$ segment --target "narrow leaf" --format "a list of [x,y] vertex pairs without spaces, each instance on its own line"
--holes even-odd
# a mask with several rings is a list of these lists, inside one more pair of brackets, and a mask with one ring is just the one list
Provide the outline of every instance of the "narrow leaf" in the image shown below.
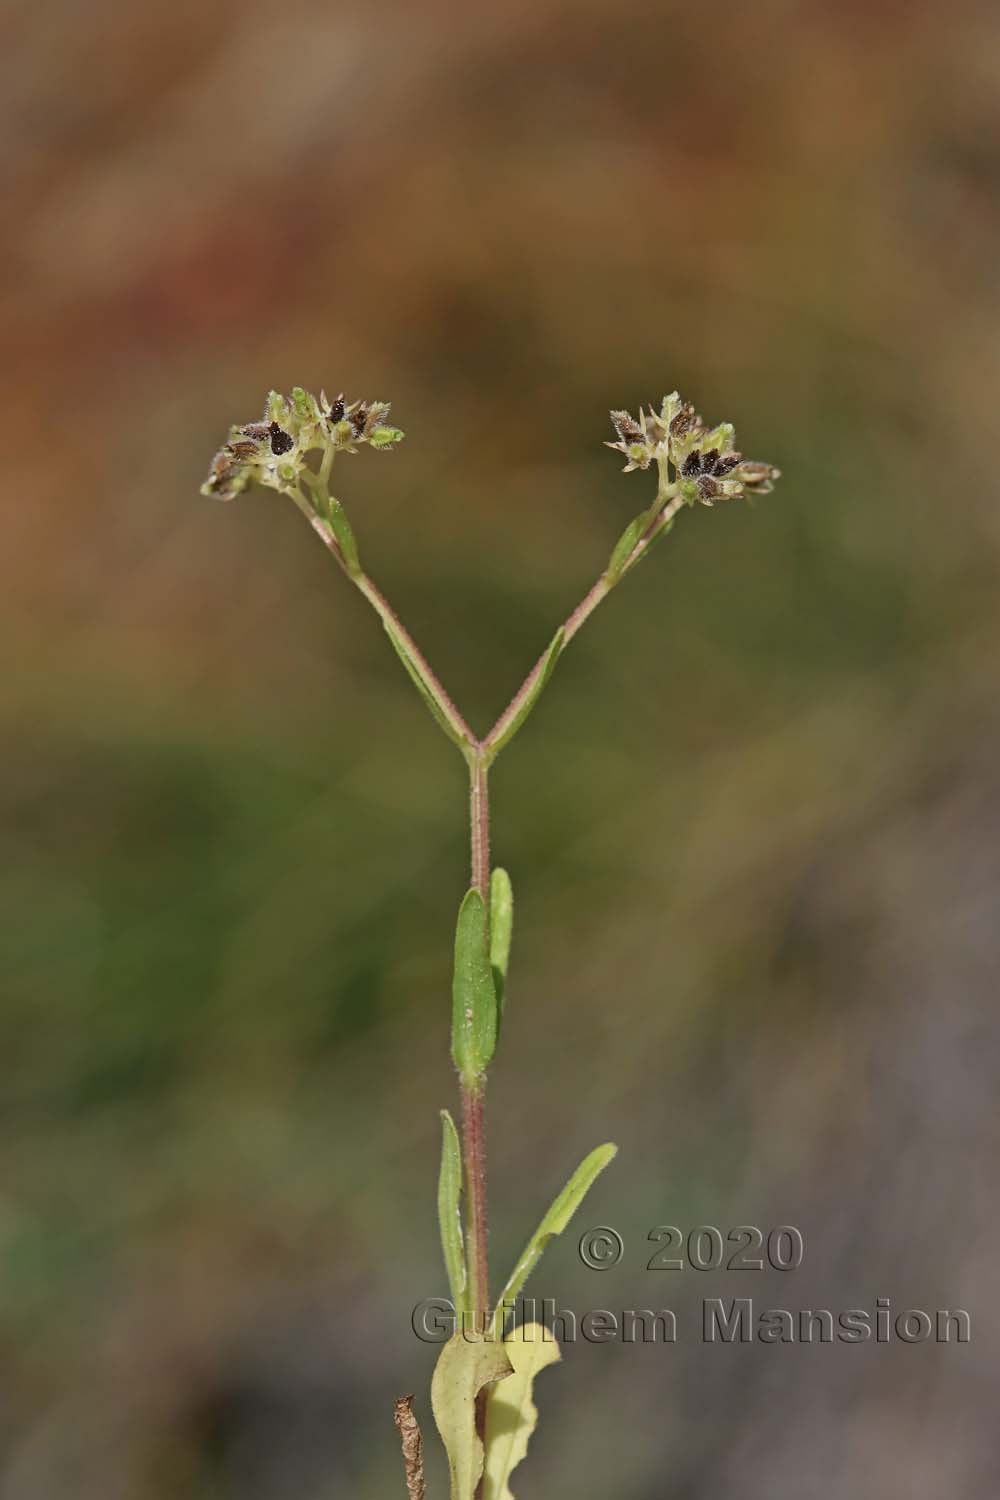
[[471,1333],[458,1332],[443,1347],[432,1378],[431,1399],[435,1421],[447,1452],[451,1484],[451,1500],[474,1500],[475,1491],[483,1472],[484,1460],[483,1444],[476,1432],[475,1408],[477,1395],[483,1387],[512,1373],[513,1367],[503,1344]]
[[361,571],[356,540],[345,511],[339,501],[329,496],[328,516],[332,530],[342,553],[349,572],[352,576]]
[[468,741],[451,722],[438,700],[433,687],[422,670],[420,664],[413,656],[406,644],[389,619],[383,616],[382,622],[387,634],[403,665],[432,716],[443,731],[464,752],[468,747]]
[[498,1333],[502,1329],[504,1317],[520,1293],[530,1273],[540,1258],[551,1238],[563,1232],[595,1180],[617,1153],[617,1145],[605,1144],[592,1151],[583,1161],[554,1201],[521,1255],[499,1298],[493,1320],[493,1332]]
[[558,1342],[542,1324],[532,1323],[518,1327],[505,1341],[503,1345],[513,1367],[513,1374],[490,1389],[487,1397],[486,1420],[486,1458],[482,1500],[514,1500],[508,1484],[512,1469],[526,1456],[529,1440],[537,1424],[538,1413],[532,1397],[533,1381],[538,1372],[561,1359]]
[[498,1033],[503,1018],[505,997],[505,989],[512,935],[513,915],[513,893],[509,875],[502,867],[495,867],[491,875],[489,920],[490,926],[490,960],[497,1000]]
[[502,716],[484,742],[493,757],[512,740],[535,707],[551,676],[552,672],[565,644],[565,631],[561,626],[550,643],[532,684],[522,697],[518,696],[507,712]]
[[605,578],[609,586],[614,586],[621,577],[626,563],[637,543],[647,521],[647,513],[644,512],[633,520],[621,535],[612,552],[605,574]]
[[442,1247],[452,1298],[459,1320],[468,1309],[467,1292],[467,1277],[461,1217],[462,1165],[460,1142],[453,1119],[447,1110],[441,1110],[441,1117],[443,1132],[441,1165],[438,1192],[438,1210]]
[[656,544],[673,529],[676,517],[672,516],[661,525],[651,536],[635,560],[632,566],[638,566],[650,553]]
[[474,887],[467,892],[460,908],[456,930],[453,999],[452,1054],[456,1067],[467,1084],[482,1076],[495,1051],[497,1028],[497,1001],[490,961],[487,909],[480,893]]

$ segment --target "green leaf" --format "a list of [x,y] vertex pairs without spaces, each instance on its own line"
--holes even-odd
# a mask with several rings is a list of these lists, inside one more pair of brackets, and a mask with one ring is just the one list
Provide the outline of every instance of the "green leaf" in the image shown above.
[[497,1000],[490,961],[487,907],[478,890],[472,888],[466,894],[460,907],[456,929],[453,992],[452,1057],[463,1080],[468,1086],[484,1073],[494,1053],[497,1033]]
[[403,638],[394,627],[391,620],[382,614],[382,622],[388,636],[403,666],[435,721],[453,743],[465,752],[469,747],[469,742],[450,721],[439,702],[432,685],[426,677],[419,662],[412,654]]
[[339,501],[330,495],[327,511],[329,522],[350,574],[354,577],[360,570],[360,563],[356,541],[345,511]]
[[549,680],[565,644],[565,631],[561,626],[547,648],[531,686],[520,700],[516,698],[509,709],[502,715],[484,742],[484,747],[488,749],[492,758],[512,740],[533,710]]
[[497,1000],[497,1022],[498,1034],[503,1019],[505,996],[505,989],[512,935],[513,915],[513,893],[509,875],[503,868],[497,867],[492,871],[490,889],[490,960]]
[[643,512],[631,522],[620,537],[613,550],[604,576],[608,585],[613,587],[621,578],[625,565],[641,535],[647,521],[647,512]]
[[534,1377],[544,1368],[559,1361],[561,1357],[557,1341],[542,1324],[530,1323],[519,1327],[502,1343],[513,1367],[513,1374],[489,1391],[486,1410],[486,1455],[483,1500],[514,1500],[509,1487],[509,1476],[517,1464],[526,1456],[529,1440],[537,1424],[538,1412],[531,1396]]
[[474,1500],[475,1491],[483,1472],[484,1460],[483,1444],[476,1432],[475,1408],[477,1396],[483,1387],[512,1374],[513,1367],[503,1344],[476,1334],[458,1332],[443,1347],[432,1377],[431,1398],[434,1417],[448,1456],[451,1485],[451,1500]]
[[677,516],[672,516],[663,523],[651,536],[632,566],[638,566],[651,552],[657,543],[672,530]]
[[592,1151],[582,1162],[553,1203],[525,1248],[503,1290],[498,1301],[492,1324],[493,1331],[498,1334],[502,1328],[505,1315],[521,1291],[530,1273],[540,1258],[551,1238],[563,1232],[597,1177],[617,1154],[617,1145],[605,1144]]
[[441,1163],[438,1192],[438,1210],[442,1248],[453,1302],[459,1319],[468,1311],[467,1278],[460,1205],[462,1188],[462,1163],[460,1143],[456,1127],[449,1111],[441,1110],[443,1135]]

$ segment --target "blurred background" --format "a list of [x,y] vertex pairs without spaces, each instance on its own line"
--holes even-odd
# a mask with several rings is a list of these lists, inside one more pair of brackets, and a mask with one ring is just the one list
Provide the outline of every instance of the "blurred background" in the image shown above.
[[[485,730],[649,494],[649,475],[621,476],[606,413],[679,390],[785,474],[773,497],[691,514],[573,643],[534,719],[494,773],[495,854],[513,873],[518,907],[507,1025],[489,1102],[494,1280],[498,1280],[577,1159],[606,1138],[622,1151],[532,1284],[567,1308],[675,1308],[675,1347],[574,1344],[536,1389],[543,1418],[516,1495],[657,1499],[983,1496],[997,1490],[996,1400],[1000,750],[996,418],[1000,368],[1000,18],[993,4],[765,0],[756,6],[539,1],[460,9],[440,3],[7,3],[3,9],[3,687],[0,1221],[0,1500],[377,1500],[404,1492],[391,1400],[415,1389],[434,1500],[446,1486],[426,1395],[435,1352],[410,1331],[413,1303],[444,1291],[434,1211],[439,1107],[455,1096],[446,1040],[452,928],[467,863],[464,770],[401,674],[376,621],[287,502],[262,491],[223,507],[197,491],[230,421],[255,419],[270,385],[388,398],[409,437],[397,454],[340,459],[338,484],[367,561],[477,730]],[[967,1308],[970,1345],[703,1346],[696,1312],[704,1296],[751,1296],[763,1306]],[[796,1224],[806,1253],[793,1273],[647,1272],[650,1228]],[[592,1223],[619,1229],[626,1257],[603,1275],[580,1264],[575,1240]]]

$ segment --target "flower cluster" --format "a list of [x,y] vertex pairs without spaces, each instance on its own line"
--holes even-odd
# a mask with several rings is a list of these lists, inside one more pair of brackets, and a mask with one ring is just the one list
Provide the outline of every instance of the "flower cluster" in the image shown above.
[[655,461],[660,473],[661,487],[670,483],[670,465],[673,469],[677,491],[689,504],[698,501],[711,506],[717,499],[731,499],[769,492],[781,472],[771,465],[747,460],[735,448],[735,432],[728,422],[709,430],[691,405],[674,392],[664,398],[660,412],[640,410],[637,420],[625,411],[613,411],[610,416],[619,441],[605,445],[627,457],[625,472],[648,469]]
[[365,444],[377,450],[389,450],[403,439],[403,431],[388,424],[390,404],[376,401],[346,403],[342,394],[331,403],[323,392],[318,398],[296,386],[289,397],[271,391],[261,421],[231,427],[227,442],[215,456],[201,493],[229,501],[254,482],[286,493],[297,487],[304,471],[312,472],[306,459],[310,453],[319,452],[327,464],[338,450],[353,453]]

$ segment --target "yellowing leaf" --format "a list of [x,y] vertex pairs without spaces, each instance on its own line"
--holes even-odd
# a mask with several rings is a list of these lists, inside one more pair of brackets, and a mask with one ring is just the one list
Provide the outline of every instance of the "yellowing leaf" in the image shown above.
[[482,1442],[476,1432],[475,1408],[477,1395],[483,1387],[510,1374],[513,1367],[503,1344],[476,1334],[459,1331],[443,1347],[432,1378],[431,1399],[435,1421],[447,1452],[451,1482],[451,1500],[474,1500],[475,1491],[483,1472],[484,1455]]
[[561,1360],[558,1343],[547,1329],[537,1322],[518,1327],[503,1344],[515,1372],[488,1392],[486,1415],[486,1457],[483,1500],[514,1500],[508,1485],[512,1469],[526,1456],[529,1439],[537,1424],[538,1413],[532,1397],[533,1379],[542,1369]]

